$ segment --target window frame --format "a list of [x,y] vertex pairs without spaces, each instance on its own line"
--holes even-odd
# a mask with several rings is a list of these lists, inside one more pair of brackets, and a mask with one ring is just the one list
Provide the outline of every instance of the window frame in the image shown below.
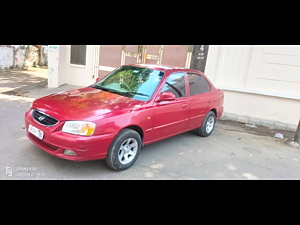
[[[189,95],[187,96],[194,96],[207,93],[212,91],[212,88],[210,84],[204,76],[198,73],[192,72],[186,72],[186,82],[188,87],[189,93]],[[201,77],[202,88],[203,92],[205,90],[204,81],[206,81],[208,83],[210,90],[205,92],[200,93],[192,95],[191,94],[191,92],[189,80],[189,74],[195,74]]]
[[[74,51],[74,47],[72,46],[79,46],[77,45],[71,45],[70,52],[70,64],[73,66],[81,67],[85,67],[86,65],[86,57],[87,49],[87,45],[82,45],[86,47],[84,47],[84,52],[82,53],[83,55],[83,62],[75,61],[74,62],[74,58],[73,59],[72,57],[72,48],[73,50]],[[73,51],[73,53],[73,58],[74,56],[75,58],[74,53]],[[72,58],[73,60],[72,62]]]

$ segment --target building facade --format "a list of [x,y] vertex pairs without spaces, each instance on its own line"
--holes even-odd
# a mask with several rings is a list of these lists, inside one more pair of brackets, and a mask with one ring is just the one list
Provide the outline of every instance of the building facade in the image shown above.
[[49,45],[48,52],[49,63],[48,66],[49,70],[48,85],[50,87],[56,87],[62,84],[66,83],[85,86],[95,82],[96,78],[105,76],[109,72],[113,70],[121,65],[135,63],[142,63],[163,64],[171,66],[186,67],[190,66],[191,55],[193,46],[185,45],[106,45]]
[[300,45],[277,45],[273,46],[269,45],[239,45],[230,46],[220,45],[218,46],[210,46],[208,56],[205,72],[217,87],[223,89],[225,93],[225,112],[223,118],[248,123],[252,123],[280,129],[295,131],[300,117]]
[[[290,45],[279,46],[261,45],[210,45],[202,62],[207,62],[200,68],[205,68],[205,73],[219,89],[223,89],[225,93],[224,112],[223,118],[242,122],[295,131],[300,117],[300,46]],[[49,70],[48,87],[57,87],[65,83],[83,86],[87,86],[94,82],[97,77],[102,77],[120,65],[132,63],[150,63],[181,67],[192,67],[195,59],[200,60],[201,56],[194,56],[195,46],[186,45],[77,45],[48,45],[48,66]]]

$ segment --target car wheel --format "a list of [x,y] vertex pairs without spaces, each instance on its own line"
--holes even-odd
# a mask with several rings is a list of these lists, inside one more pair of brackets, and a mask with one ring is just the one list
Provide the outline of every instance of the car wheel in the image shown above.
[[199,128],[196,129],[196,132],[199,136],[204,137],[208,137],[212,132],[214,128],[216,120],[216,117],[214,112],[210,111],[206,116],[202,124]]
[[133,165],[137,159],[139,155],[141,149],[141,145],[142,143],[140,135],[135,131],[130,129],[124,129],[116,136],[110,146],[106,157],[105,160],[108,166],[113,169],[118,171],[127,169]]

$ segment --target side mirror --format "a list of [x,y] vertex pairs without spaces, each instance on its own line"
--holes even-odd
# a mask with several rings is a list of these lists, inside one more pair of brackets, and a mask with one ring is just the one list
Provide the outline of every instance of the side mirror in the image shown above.
[[157,97],[155,101],[157,102],[164,101],[170,101],[175,100],[175,95],[173,93],[169,92],[164,92],[162,93]]
[[98,77],[97,79],[96,77],[96,83],[102,79]]

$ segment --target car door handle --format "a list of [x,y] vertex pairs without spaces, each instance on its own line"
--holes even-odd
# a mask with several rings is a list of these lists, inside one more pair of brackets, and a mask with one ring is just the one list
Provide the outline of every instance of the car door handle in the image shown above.
[[183,104],[182,106],[184,109],[188,108],[188,105],[187,104]]

